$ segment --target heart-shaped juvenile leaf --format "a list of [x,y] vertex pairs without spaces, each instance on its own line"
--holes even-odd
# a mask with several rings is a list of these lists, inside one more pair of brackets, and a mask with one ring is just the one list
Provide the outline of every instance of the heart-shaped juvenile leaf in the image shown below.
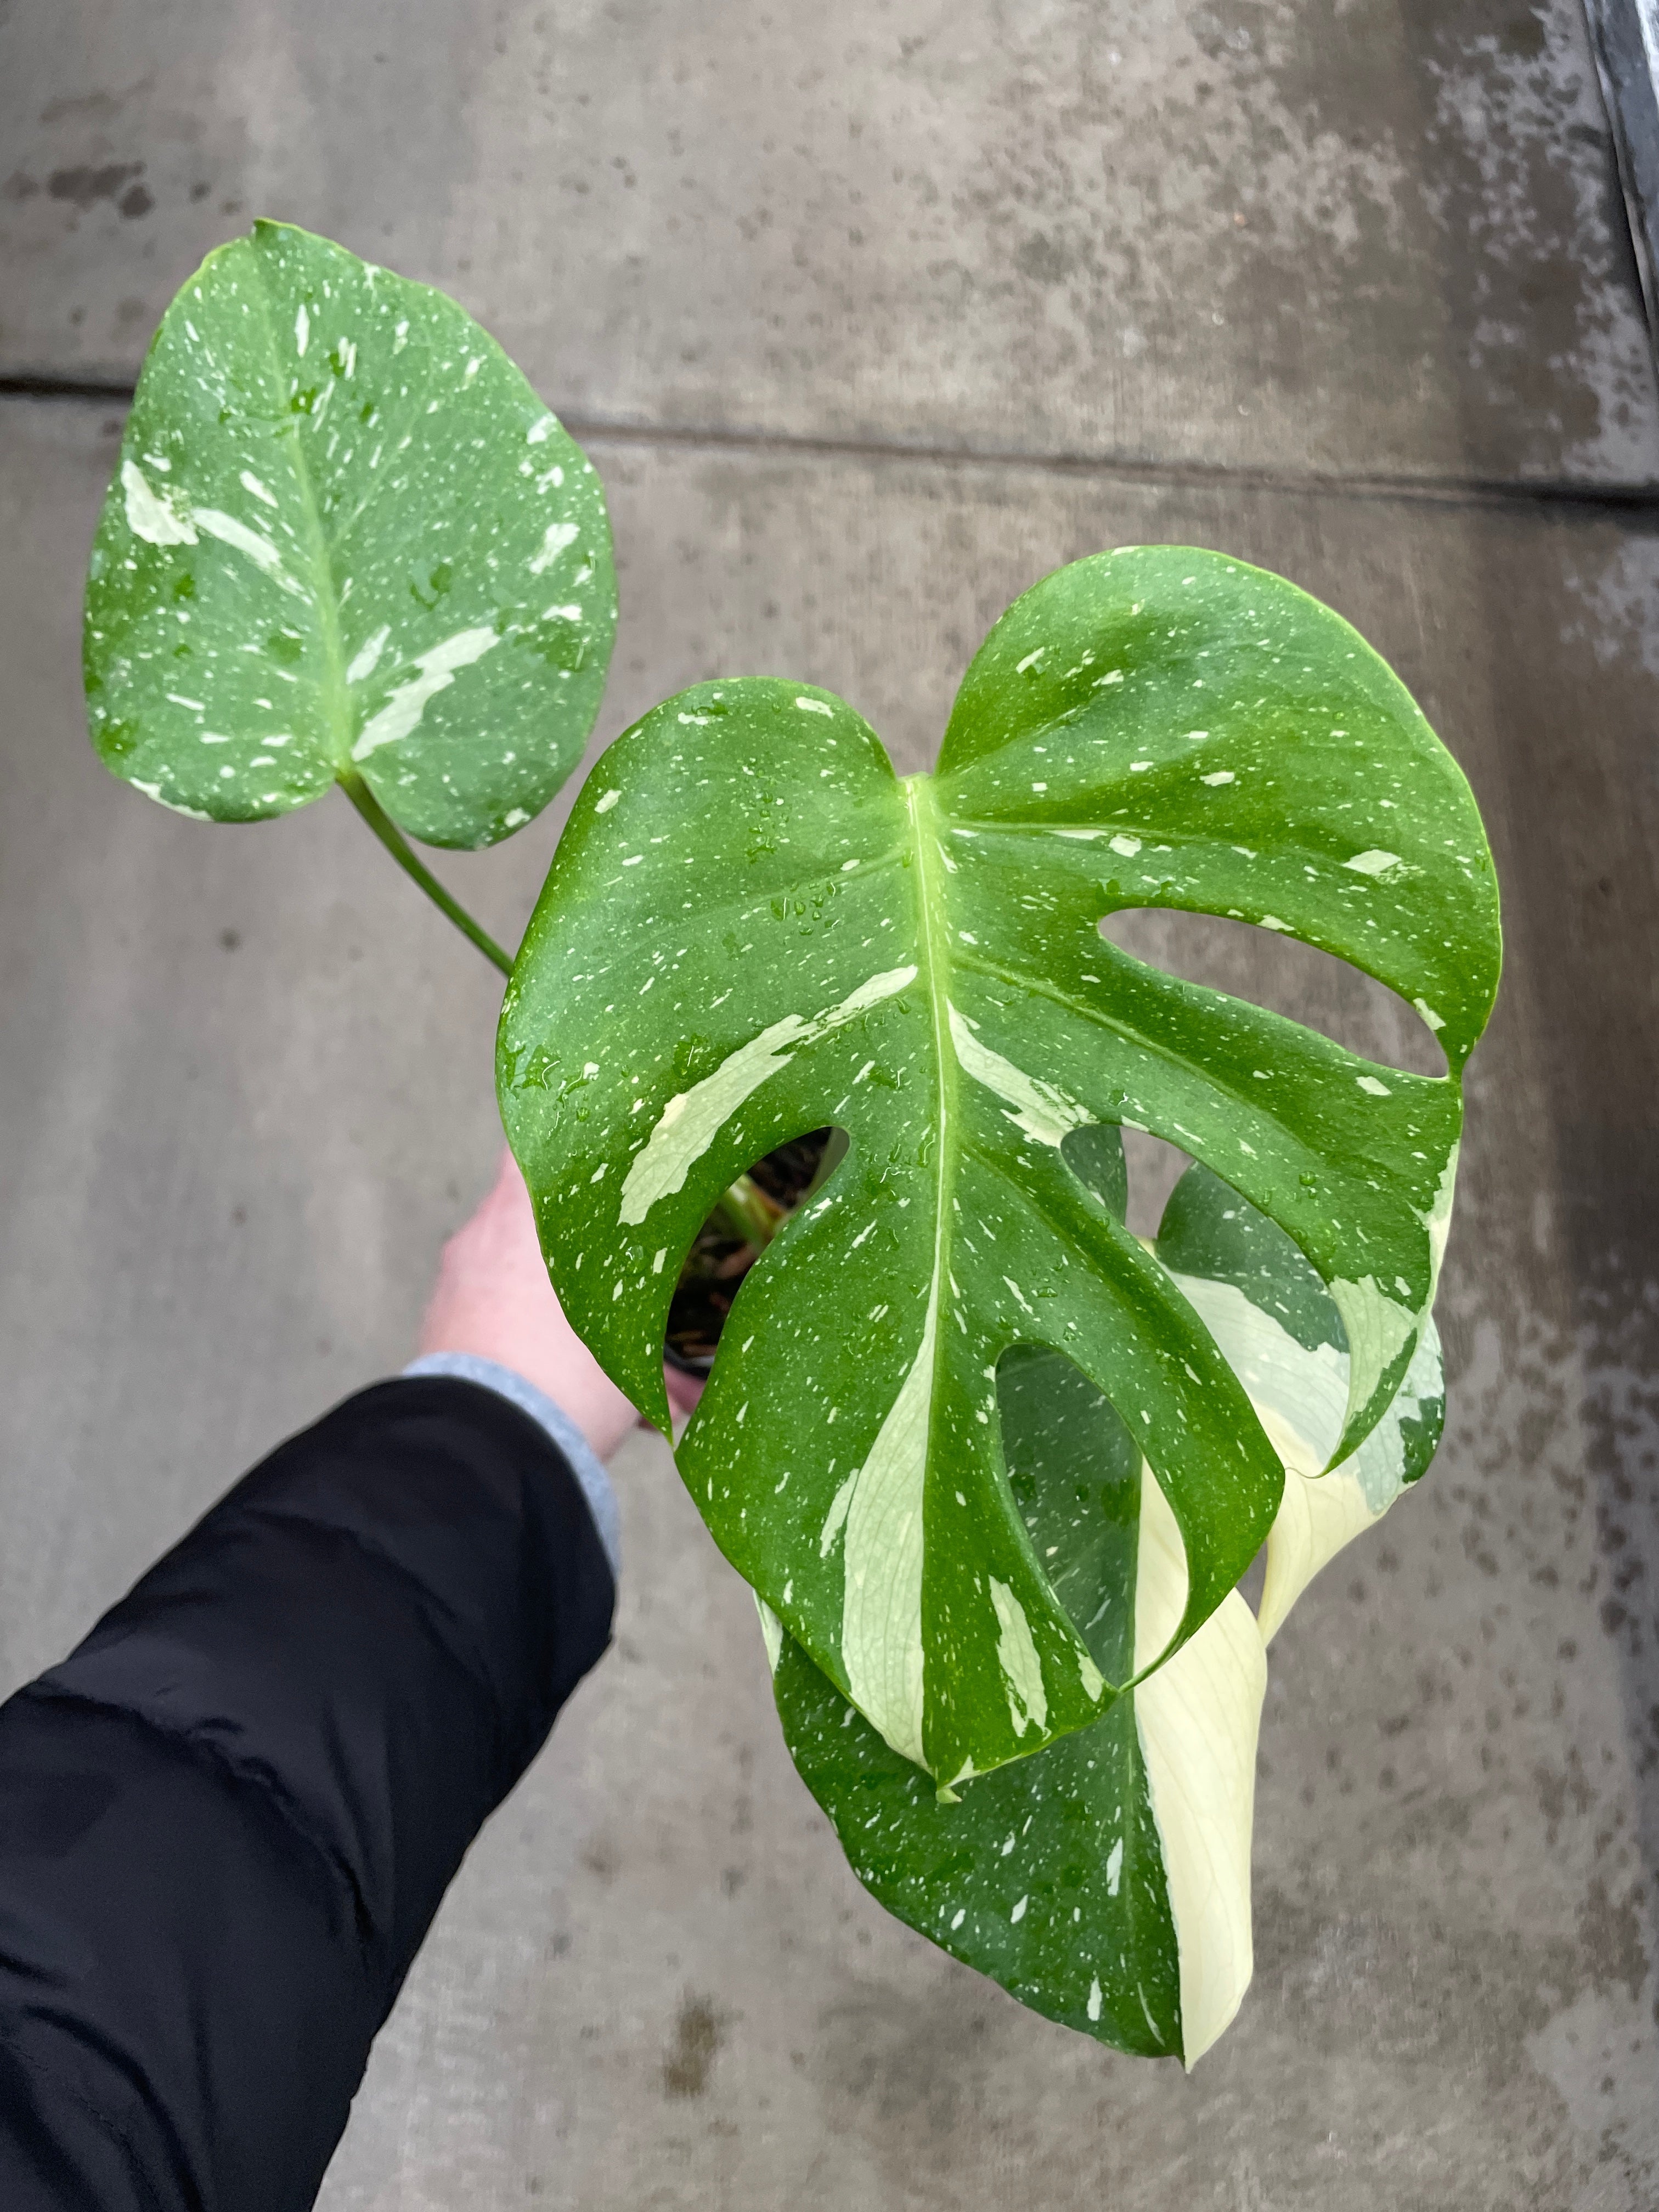
[[[1215,1332],[1286,1455],[1286,1493],[1271,1540],[1260,1628],[1235,1592],[1171,1662],[1115,1701],[1099,1722],[944,1799],[917,1769],[890,1749],[793,1640],[769,1626],[779,1714],[797,1767],[836,1827],[855,1872],[887,1909],[1035,2008],[1127,2051],[1198,2059],[1233,2018],[1251,1974],[1249,1865],[1255,1742],[1265,1680],[1263,1646],[1308,1576],[1423,1471],[1438,1434],[1441,1389],[1430,1323],[1415,1374],[1352,1459],[1323,1476],[1308,1474],[1321,1449],[1304,1431],[1338,1432],[1345,1399],[1346,1357],[1340,1315],[1292,1242],[1206,1170],[1191,1168],[1167,1206],[1157,1247]],[[1181,1606],[1182,1561],[1170,1514],[1124,1425],[1071,1363],[1050,1352],[1014,1352],[1000,1364],[998,1393],[1011,1482],[1036,1550],[1068,1563],[1056,1583],[1109,1678],[1161,1643]]]
[[615,588],[604,493],[591,466],[503,352],[455,302],[297,228],[264,222],[211,256],[174,299],[149,349],[95,539],[88,592],[83,659],[92,734],[106,766],[164,805],[203,818],[242,822],[286,812],[356,774],[394,823],[428,843],[471,848],[507,836],[546,805],[574,765],[597,711],[615,626]]
[[1211,554],[1154,547],[1083,561],[1029,592],[997,624],[964,679],[935,775],[898,783],[872,731],[830,694],[764,679],[702,686],[653,711],[599,763],[567,828],[504,1004],[498,1077],[507,1132],[536,1198],[548,1261],[567,1311],[611,1375],[665,1425],[659,1360],[678,1267],[721,1189],[764,1152],[829,1121],[848,1131],[848,1156],[746,1277],[679,1464],[716,1541],[890,1746],[947,1783],[1024,1755],[1099,1715],[1109,1690],[1026,1534],[1002,1467],[994,1376],[1003,1352],[1022,1341],[1066,1353],[1119,1411],[1156,1469],[1185,1547],[1188,1593],[1170,1650],[1215,1612],[1261,1543],[1280,1500],[1283,1468],[1214,1341],[1183,1295],[1070,1164],[1085,1127],[1133,1121],[1203,1159],[1286,1229],[1332,1291],[1352,1348],[1343,1455],[1377,1421],[1412,1360],[1443,1243],[1462,1107],[1458,1083],[1378,1068],[1284,1018],[1146,969],[1101,939],[1102,916],[1136,904],[1216,910],[1286,931],[1345,957],[1422,1007],[1458,1072],[1491,1007],[1498,957],[1495,884],[1468,787],[1397,680],[1346,623],[1284,581]]

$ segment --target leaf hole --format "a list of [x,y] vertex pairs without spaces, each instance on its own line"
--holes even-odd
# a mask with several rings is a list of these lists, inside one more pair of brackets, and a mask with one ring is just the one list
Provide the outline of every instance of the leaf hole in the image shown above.
[[1125,1156],[1117,1125],[1086,1124],[1066,1133],[1060,1146],[1062,1161],[1085,1186],[1120,1222],[1125,1218],[1127,1195]]
[[1017,1345],[998,1362],[997,1389],[1010,1486],[1037,1559],[1091,1656],[1107,1680],[1121,1681],[1133,1671],[1135,1582],[1141,1477],[1139,1449],[1111,1401],[1065,1355],[1044,1348]]
[[[1134,1672],[1137,1656],[1140,1522],[1146,1474],[1139,1444],[1110,1399],[1063,1354],[1036,1346],[1014,1346],[998,1365],[997,1388],[1010,1488],[1038,1560],[1075,1628],[1108,1681],[1122,1682]],[[1166,1590],[1154,1633],[1158,1646],[1173,1629],[1186,1600],[1185,1541],[1170,1522],[1182,1559],[1176,1583]],[[1254,1614],[1259,1613],[1266,1572],[1265,1544],[1236,1586]]]
[[1427,1077],[1446,1074],[1446,1059],[1431,1028],[1404,999],[1341,959],[1279,932],[1225,918],[1166,908],[1121,908],[1100,922],[1101,934],[1121,951],[1170,976],[1224,992],[1297,1022],[1369,1060]]
[[1127,1225],[1132,1234],[1149,1240],[1157,1237],[1165,1206],[1177,1182],[1191,1163],[1189,1156],[1177,1146],[1146,1132],[1126,1126],[1121,1132],[1128,1185]]
[[685,1261],[670,1306],[664,1354],[670,1366],[700,1379],[709,1373],[723,1328],[744,1276],[784,1222],[818,1188],[848,1150],[846,1133],[830,1126],[787,1141],[760,1158],[737,1180],[704,1223]]

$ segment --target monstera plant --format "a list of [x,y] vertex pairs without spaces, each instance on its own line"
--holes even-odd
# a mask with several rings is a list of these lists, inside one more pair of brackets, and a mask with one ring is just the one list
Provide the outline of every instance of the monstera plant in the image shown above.
[[[1196,2059],[1233,2017],[1250,1973],[1249,1844],[1267,1643],[1311,1577],[1422,1474],[1439,1437],[1443,1392],[1431,1310],[1451,1206],[1465,1063],[1491,1011],[1500,964],[1496,882],[1469,789],[1401,684],[1346,623],[1283,580],[1208,551],[1131,547],[1060,569],[1008,609],[969,666],[932,774],[899,780],[870,726],[832,693],[768,678],[704,684],[659,706],[604,753],[579,797],[514,961],[460,910],[407,843],[483,846],[532,819],[568,776],[596,714],[615,618],[608,532],[598,478],[517,371],[455,304],[295,229],[264,224],[210,258],[169,308],[143,374],[92,561],[85,664],[94,741],[110,767],[166,805],[216,821],[276,815],[342,785],[383,844],[510,977],[499,1031],[498,1096],[563,1307],[609,1373],[665,1432],[665,1333],[711,1218],[747,1242],[706,1389],[677,1447],[681,1473],[717,1544],[756,1592],[787,1744],[865,1884],[901,1918],[1036,2008],[1127,2051]],[[1291,1020],[1146,967],[1102,934],[1108,917],[1146,907],[1224,915],[1335,953],[1414,1006],[1444,1051],[1438,1078],[1371,1063]],[[1152,1243],[1126,1228],[1122,1127],[1152,1132],[1191,1157]],[[748,1176],[812,1139],[818,1172],[769,1208]],[[1238,1586],[1265,1545],[1267,1577],[1255,1613]]]

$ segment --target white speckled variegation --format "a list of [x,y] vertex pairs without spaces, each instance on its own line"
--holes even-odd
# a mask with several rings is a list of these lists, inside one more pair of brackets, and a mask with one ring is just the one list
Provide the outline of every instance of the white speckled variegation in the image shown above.
[[598,705],[616,618],[609,532],[599,479],[516,368],[456,303],[291,226],[265,223],[210,256],[170,306],[144,367],[95,541],[87,599],[84,664],[92,738],[106,765],[146,794],[191,817],[245,822],[287,812],[356,775],[402,830],[441,846],[487,845],[521,827],[548,802],[578,758]]
[[[1086,1539],[1061,1588],[1108,1666],[1154,1668],[1097,1723],[982,1779],[966,1771],[935,1793],[880,1743],[784,1629],[773,1652],[775,1694],[792,1754],[839,1831],[858,1875],[904,1920],[1041,2010],[1121,2049],[1199,2059],[1238,2011],[1251,1972],[1250,1829],[1267,1644],[1311,1576],[1382,1514],[1423,1471],[1440,1428],[1442,1389],[1437,1345],[1428,1322],[1400,1392],[1355,1454],[1323,1473],[1342,1428],[1349,1368],[1342,1322],[1328,1293],[1288,1237],[1206,1170],[1194,1165],[1176,1186],[1155,1249],[1232,1366],[1285,1470],[1285,1496],[1272,1529],[1259,1620],[1234,1591],[1170,1662],[1154,1665],[1187,1601],[1187,1559],[1174,1516],[1121,1423],[1067,1362],[1048,1354],[1021,1365],[1000,1402],[1011,1470],[1034,1545],[1049,1557],[1069,1532]],[[998,1660],[1017,1724],[1042,1696],[1016,1601],[994,1579],[990,1591],[1004,1629]],[[1128,1496],[1136,1500],[1133,1526],[1117,1539]]]

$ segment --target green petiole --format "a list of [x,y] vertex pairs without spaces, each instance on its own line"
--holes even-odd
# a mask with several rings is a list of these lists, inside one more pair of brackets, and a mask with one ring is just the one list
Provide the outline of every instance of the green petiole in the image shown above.
[[337,781],[363,819],[391,855],[440,910],[507,976],[512,975],[513,959],[459,903],[417,857],[404,837],[381,809],[366,784],[354,770],[342,771]]

